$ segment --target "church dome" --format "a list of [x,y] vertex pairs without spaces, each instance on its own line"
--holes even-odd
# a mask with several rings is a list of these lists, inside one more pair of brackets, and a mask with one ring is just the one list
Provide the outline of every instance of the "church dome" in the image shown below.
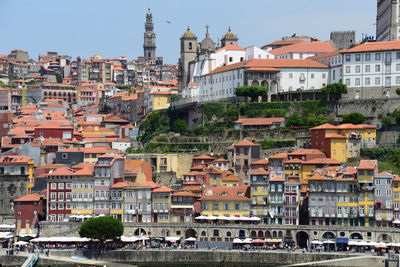
[[225,38],[230,39],[231,38],[235,38],[235,37],[234,33],[231,32],[231,28],[229,27],[228,31],[225,35]]
[[195,37],[194,33],[190,31],[190,27],[188,27],[187,30],[183,35],[184,38],[195,38]]

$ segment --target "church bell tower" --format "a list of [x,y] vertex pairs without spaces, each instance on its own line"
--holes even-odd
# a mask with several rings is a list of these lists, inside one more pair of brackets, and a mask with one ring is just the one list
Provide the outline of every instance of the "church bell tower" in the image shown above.
[[144,34],[144,45],[143,43],[144,56],[146,60],[154,60],[156,56],[156,36],[154,32],[153,33],[154,26],[152,18],[152,14],[149,8],[146,17],[145,28],[146,32]]

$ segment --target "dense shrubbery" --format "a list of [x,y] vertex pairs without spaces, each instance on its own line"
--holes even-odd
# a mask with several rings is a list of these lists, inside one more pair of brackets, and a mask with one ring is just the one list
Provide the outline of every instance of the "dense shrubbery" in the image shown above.
[[343,123],[361,124],[365,122],[366,118],[362,114],[355,112],[353,113],[347,114],[343,116]]
[[395,110],[394,112],[390,113],[388,113],[384,116],[380,117],[380,121],[381,121],[383,127],[386,128],[397,125],[400,125],[400,110]]
[[285,117],[290,108],[290,102],[261,102],[259,103],[245,103],[241,104],[240,109],[240,113],[242,116],[251,117]]
[[286,147],[290,147],[295,146],[296,142],[296,140],[280,140],[264,139],[261,143],[262,150],[263,149],[270,149]]
[[170,131],[170,120],[167,111],[161,111],[157,110],[149,113],[145,120],[139,125],[139,129],[140,129],[142,133],[139,137],[138,135],[138,140],[143,143],[147,143],[149,141],[154,137],[160,134],[165,133]]
[[224,103],[205,103],[203,106],[203,110],[205,117],[208,121],[211,121],[213,118],[213,116],[220,118],[224,112],[225,111],[225,107]]
[[268,94],[268,90],[266,87],[254,86],[243,86],[235,89],[235,94],[236,96],[249,97],[251,98],[251,101],[257,101],[259,96],[267,96]]
[[294,111],[292,116],[287,117],[286,122],[286,126],[290,127],[294,126],[307,128],[312,127],[326,123],[330,122],[332,120],[328,116],[329,109],[325,101],[321,101],[317,100],[316,101],[308,100],[307,101],[297,102],[293,103],[293,107]]

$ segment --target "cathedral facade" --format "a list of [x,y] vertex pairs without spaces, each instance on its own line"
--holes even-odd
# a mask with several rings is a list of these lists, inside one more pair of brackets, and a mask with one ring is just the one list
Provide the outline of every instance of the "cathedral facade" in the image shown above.
[[[179,91],[186,87],[189,82],[191,81],[190,77],[194,70],[189,68],[197,61],[207,59],[211,53],[215,53],[216,50],[220,48],[219,40],[216,44],[210,37],[209,32],[209,27],[210,26],[206,25],[206,35],[204,39],[199,43],[197,37],[190,29],[190,27],[188,27],[186,32],[181,36],[180,41],[180,55],[178,71],[178,85]],[[229,26],[228,32],[221,38],[221,47],[231,44],[236,45],[238,44],[238,37],[232,33]]]

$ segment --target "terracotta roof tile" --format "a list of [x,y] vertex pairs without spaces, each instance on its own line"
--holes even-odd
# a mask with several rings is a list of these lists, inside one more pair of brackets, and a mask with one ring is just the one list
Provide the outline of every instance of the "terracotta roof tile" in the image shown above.
[[238,142],[234,144],[234,147],[240,147],[255,146],[259,146],[259,145],[253,142],[248,139],[243,139],[243,140]]
[[204,190],[203,193],[202,198],[199,200],[242,200],[247,201],[251,199],[248,197],[249,191],[249,186],[240,186],[234,187],[222,186],[218,186],[216,187],[211,187]]
[[322,53],[331,52],[335,50],[332,45],[329,41],[323,42],[318,41],[314,42],[301,42],[291,45],[275,49],[268,51],[272,54],[276,56],[292,53]]
[[215,158],[208,155],[205,154],[198,156],[192,158],[198,160],[203,160],[201,159],[206,160],[215,160],[213,159]]
[[376,160],[361,160],[359,165],[358,168],[359,169],[375,169],[378,163],[378,161]]
[[245,51],[246,49],[242,47],[232,44],[229,44],[224,47],[220,48],[215,51],[216,53],[222,51],[222,50],[231,51]]
[[14,202],[24,202],[35,201],[39,201],[42,197],[43,199],[43,196],[39,194],[35,194],[37,193],[33,194],[28,194],[19,198],[15,199]]
[[364,52],[383,51],[396,50],[400,50],[400,41],[385,41],[381,42],[367,42],[354,47],[347,50],[342,50],[341,53],[351,53]]
[[253,125],[272,125],[272,123],[281,123],[286,119],[284,118],[240,118],[234,123],[241,124],[244,126]]
[[274,155],[273,155],[268,158],[270,159],[284,159],[288,157],[288,153],[279,153]]
[[269,175],[269,172],[264,169],[260,168],[253,170],[250,171],[250,175]]
[[173,192],[173,189],[170,188],[166,186],[163,186],[153,189],[153,192],[157,193],[162,192]]
[[269,181],[272,182],[285,182],[285,179],[279,176],[277,176],[275,177],[270,179]]

